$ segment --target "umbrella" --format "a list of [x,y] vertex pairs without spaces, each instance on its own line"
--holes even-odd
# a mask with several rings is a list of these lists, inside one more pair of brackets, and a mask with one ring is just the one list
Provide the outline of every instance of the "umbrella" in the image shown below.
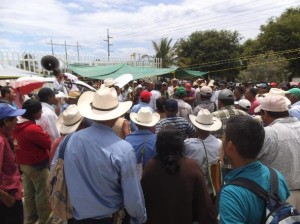
[[131,74],[125,74],[121,75],[113,80],[117,83],[115,85],[119,87],[119,88],[123,88],[126,84],[133,80],[133,75]]
[[25,95],[37,89],[42,88],[42,87],[46,80],[42,77],[21,77],[17,79],[13,85],[13,88],[19,90],[21,94]]

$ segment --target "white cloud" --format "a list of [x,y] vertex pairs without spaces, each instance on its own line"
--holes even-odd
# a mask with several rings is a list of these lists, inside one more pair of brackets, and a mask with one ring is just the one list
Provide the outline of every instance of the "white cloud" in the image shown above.
[[[50,49],[48,42],[52,39],[54,43],[63,43],[74,44],[78,43],[83,46],[80,51],[95,54],[105,54],[107,47],[107,43],[103,41],[107,36],[106,29],[110,29],[112,47],[112,55],[123,55],[128,56],[134,52],[142,54],[153,54],[151,40],[157,40],[163,37],[173,38],[174,42],[179,38],[186,37],[196,30],[220,29],[238,30],[244,38],[253,38],[258,34],[260,25],[264,24],[270,16],[278,16],[288,7],[297,5],[297,0],[268,0],[262,1],[246,0],[212,0],[208,1],[186,0],[176,4],[171,1],[167,4],[152,4],[150,0],[146,1],[124,0],[69,0],[66,4],[58,0],[25,0],[1,0],[0,5],[0,31],[2,35],[1,47],[9,48],[13,46],[27,49],[31,47],[46,49]],[[63,48],[55,48],[63,52]],[[70,47],[71,51],[75,49]]]

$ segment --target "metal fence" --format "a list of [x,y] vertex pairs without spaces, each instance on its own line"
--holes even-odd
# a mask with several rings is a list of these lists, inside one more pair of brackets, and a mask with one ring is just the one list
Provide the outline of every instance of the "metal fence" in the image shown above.
[[[93,65],[97,65],[101,66],[119,64],[125,64],[135,66],[161,68],[162,62],[161,58],[149,58],[146,60],[137,60],[135,52],[128,58],[109,57],[109,59],[106,57],[99,57],[87,55],[83,55],[77,56],[78,55],[62,54],[57,53],[53,55],[60,61],[60,68],[68,71],[68,64]],[[40,52],[8,51],[0,50],[0,64],[4,64],[8,65],[22,69],[34,72],[45,76],[50,73],[42,68],[40,62],[42,57],[46,55],[52,55],[48,52]]]

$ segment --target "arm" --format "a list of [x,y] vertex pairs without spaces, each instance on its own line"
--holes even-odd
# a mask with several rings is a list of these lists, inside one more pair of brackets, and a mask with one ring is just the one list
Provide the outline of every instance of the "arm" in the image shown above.
[[43,130],[40,126],[33,124],[32,124],[30,129],[27,130],[26,134],[28,139],[33,142],[37,145],[38,145],[40,149],[49,151],[51,147],[51,140],[49,135],[45,132]]
[[122,126],[122,132],[125,137],[130,134],[130,128],[129,121],[125,119]]
[[144,197],[142,190],[136,165],[136,157],[133,148],[127,153],[120,167],[121,171],[121,185],[123,193],[124,201],[124,205],[127,211],[130,215],[132,220],[134,220],[134,223],[145,223],[147,218],[145,206]]

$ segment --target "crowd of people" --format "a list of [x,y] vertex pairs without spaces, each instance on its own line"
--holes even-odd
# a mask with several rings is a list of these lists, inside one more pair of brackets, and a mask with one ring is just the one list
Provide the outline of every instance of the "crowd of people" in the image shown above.
[[[265,204],[261,199],[246,188],[227,184],[240,177],[247,178],[255,182],[267,191],[271,191],[270,173],[268,167],[275,169],[278,176],[279,197],[282,202],[287,201],[300,211],[300,90],[298,86],[287,88],[279,87],[276,82],[266,83],[236,83],[201,79],[187,80],[172,79],[167,82],[136,80],[129,82],[122,88],[117,87],[113,79],[106,79],[97,91],[88,91],[81,93],[73,85],[65,99],[57,98],[55,91],[63,86],[64,77],[58,70],[55,89],[45,87],[40,89],[35,97],[28,99],[19,106],[15,103],[16,96],[15,91],[11,86],[1,87],[0,112],[0,223],[31,224],[57,223],[63,221],[52,212],[48,202],[47,181],[50,171],[55,165],[66,136],[72,134],[66,143],[64,158],[64,171],[68,194],[73,211],[73,217],[67,223],[86,224],[114,224],[120,213],[125,211],[124,221],[119,223],[178,224],[241,223],[258,224],[265,216]],[[219,177],[222,187],[219,193],[212,180],[210,166],[220,164]]]

